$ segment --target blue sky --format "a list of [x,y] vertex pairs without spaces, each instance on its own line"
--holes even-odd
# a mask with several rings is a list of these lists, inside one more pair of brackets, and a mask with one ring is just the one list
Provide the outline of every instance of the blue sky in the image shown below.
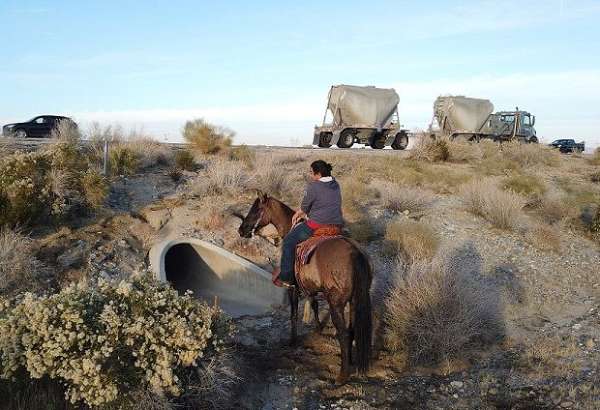
[[393,87],[400,93],[400,121],[410,129],[426,128],[431,119],[433,99],[441,94],[460,94],[491,99],[497,109],[511,109],[516,105],[536,114],[538,134],[544,139],[572,136],[596,144],[600,142],[600,6],[600,1],[463,1],[459,2],[369,1],[290,2],[274,1],[245,1],[213,2],[178,0],[162,1],[24,1],[0,0],[0,50],[3,62],[0,66],[0,123],[25,120],[39,113],[64,113],[72,116],[84,126],[92,121],[140,128],[162,139],[177,140],[185,120],[200,116],[238,131],[237,142],[272,144],[310,143],[313,125],[321,121],[329,85],[341,83]]

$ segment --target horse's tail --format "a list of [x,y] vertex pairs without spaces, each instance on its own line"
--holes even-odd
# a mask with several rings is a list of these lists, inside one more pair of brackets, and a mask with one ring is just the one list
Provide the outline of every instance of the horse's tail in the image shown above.
[[372,270],[368,257],[362,252],[357,250],[352,254],[353,264],[353,289],[352,302],[354,305],[354,315],[352,324],[357,351],[356,360],[356,364],[359,372],[364,374],[368,371],[371,354],[372,330],[372,311],[370,295],[370,289],[372,278]]

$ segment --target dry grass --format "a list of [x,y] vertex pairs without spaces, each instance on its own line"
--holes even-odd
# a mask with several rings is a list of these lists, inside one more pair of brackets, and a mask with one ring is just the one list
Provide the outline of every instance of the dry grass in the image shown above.
[[221,208],[216,205],[209,205],[198,222],[199,226],[207,230],[212,231],[216,231],[224,229],[225,225],[225,215]]
[[501,229],[514,229],[519,225],[525,203],[524,199],[517,194],[499,189],[491,180],[479,179],[464,185],[461,189],[461,199],[468,210],[474,214],[481,216],[490,222],[494,226]]
[[574,360],[578,352],[577,341],[572,337],[563,338],[558,336],[545,335],[541,335],[532,340],[528,340],[526,345],[521,354],[517,363],[520,368],[529,372],[542,378],[550,377],[574,375],[579,373],[583,363],[579,360]]
[[204,154],[216,154],[222,151],[229,149],[235,135],[233,131],[226,128],[214,125],[207,122],[203,119],[198,119],[186,122],[182,133],[185,140],[196,150]]
[[379,192],[366,183],[362,182],[358,179],[352,178],[347,178],[339,181],[342,193],[343,209],[353,214],[353,210],[360,209],[372,202],[372,201],[379,196]]
[[502,185],[503,189],[511,191],[525,196],[534,197],[541,197],[547,190],[547,186],[538,176],[534,175],[517,174],[506,178]]
[[501,150],[504,157],[517,163],[523,167],[543,166],[556,167],[561,165],[561,154],[552,148],[538,144],[526,144],[515,141],[511,142],[501,144]]
[[142,135],[132,134],[126,141],[122,142],[126,147],[133,151],[138,159],[138,167],[141,169],[147,169],[157,165],[170,165],[173,161],[173,153],[170,147],[151,138]]
[[48,274],[47,268],[35,257],[33,247],[33,241],[28,237],[23,235],[16,231],[3,228],[0,232],[0,296],[9,297],[25,291],[36,291],[40,289],[43,280]]
[[576,217],[578,213],[578,209],[569,204],[567,196],[554,190],[550,190],[541,199],[537,211],[544,221],[550,224],[554,224],[564,220]]
[[402,187],[400,185],[382,181],[374,181],[374,184],[377,188],[385,208],[393,212],[400,213],[407,213],[411,215],[421,216],[431,208],[435,201],[434,196],[429,192],[418,188]]
[[554,226],[543,224],[536,224],[527,231],[526,238],[530,243],[540,250],[547,251],[560,252],[562,244],[562,239],[560,231]]
[[397,278],[397,282],[386,303],[385,321],[386,325],[386,345],[394,351],[403,353],[414,364],[448,364],[453,359],[466,356],[476,348],[499,340],[504,331],[500,297],[496,290],[488,286],[469,270],[446,268],[444,260],[438,259],[430,263],[421,263],[412,265],[405,274]]
[[198,197],[228,195],[231,196],[236,196],[242,193],[248,187],[249,179],[243,165],[237,161],[231,161],[223,159],[216,159],[208,164],[207,169],[200,175],[192,181],[189,190],[191,194]]
[[479,161],[483,157],[483,153],[479,143],[470,142],[462,138],[456,138],[456,139],[447,141],[447,144],[449,152],[449,156],[448,161],[458,163],[463,162],[474,162]]
[[50,138],[55,139],[61,142],[74,143],[78,143],[81,139],[81,134],[77,126],[73,122],[65,120],[61,120],[55,128],[51,132]]
[[591,173],[589,176],[590,181],[597,184],[600,183],[600,171],[598,171]]
[[599,147],[595,149],[594,152],[588,161],[591,165],[600,165],[600,147]]
[[439,239],[431,226],[425,223],[415,221],[405,218],[401,218],[387,225],[385,235],[387,251],[401,255],[404,261],[411,263],[430,261],[437,252],[439,245]]

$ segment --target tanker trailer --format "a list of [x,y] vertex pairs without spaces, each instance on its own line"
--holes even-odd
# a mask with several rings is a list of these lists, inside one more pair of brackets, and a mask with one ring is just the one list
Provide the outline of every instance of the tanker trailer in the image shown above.
[[486,99],[471,98],[462,96],[441,96],[436,99],[433,106],[434,118],[437,122],[438,128],[434,131],[433,120],[430,128],[434,137],[441,136],[452,138],[462,137],[471,140],[478,140],[485,138],[500,141],[518,140],[523,142],[534,143],[538,142],[534,126],[536,117],[525,111],[520,111],[517,106],[516,111],[502,111],[493,113],[494,107],[492,103]]
[[[399,96],[394,89],[386,89],[367,86],[336,85],[331,87],[328,96],[328,101],[324,116],[322,125],[314,127],[313,144],[325,148],[335,145],[341,148],[350,148],[355,142],[379,149],[389,146],[396,150],[404,150],[408,144],[408,131],[401,129],[399,122],[398,111]],[[331,122],[327,122],[329,112],[331,116]]]

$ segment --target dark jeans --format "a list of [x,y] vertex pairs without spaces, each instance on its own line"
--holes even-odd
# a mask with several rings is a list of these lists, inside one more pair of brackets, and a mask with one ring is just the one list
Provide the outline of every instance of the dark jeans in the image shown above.
[[294,274],[295,253],[296,245],[312,236],[313,230],[304,222],[297,225],[287,234],[283,240],[280,268],[281,269],[280,278],[281,280],[293,284],[295,275]]

